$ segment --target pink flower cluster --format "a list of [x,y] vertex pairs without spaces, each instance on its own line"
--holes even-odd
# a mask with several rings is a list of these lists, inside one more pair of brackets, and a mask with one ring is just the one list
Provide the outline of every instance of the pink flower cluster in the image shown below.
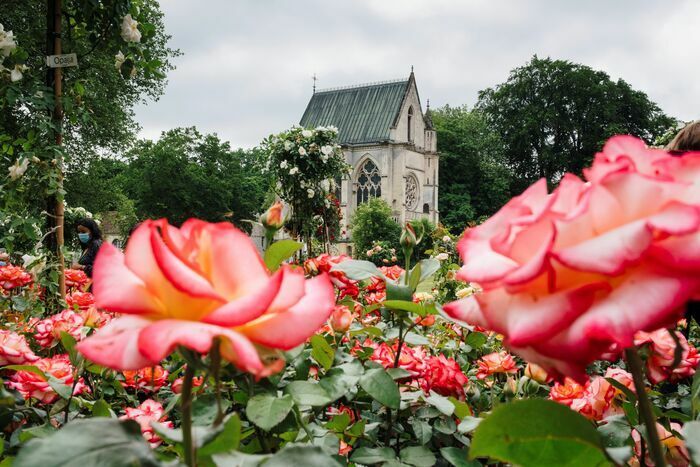
[[634,392],[632,376],[627,372],[618,368],[610,367],[606,372],[605,377],[595,376],[582,385],[570,378],[565,378],[563,383],[556,382],[550,390],[550,399],[566,405],[590,419],[599,421],[608,416],[620,413],[621,409],[616,402],[616,397],[620,392],[604,378],[613,378]]
[[[53,403],[59,396],[49,384],[47,380],[41,376],[33,372],[27,371],[17,371],[10,377],[10,381],[5,383],[10,387],[20,392],[25,399],[35,399],[42,403],[47,404]],[[53,357],[40,359],[32,363],[47,376],[51,376],[66,386],[72,386],[74,383],[74,369],[71,364],[68,355],[62,354]],[[82,378],[80,378],[75,386],[73,393],[75,395],[89,391]]]
[[168,428],[174,428],[173,421],[168,421],[162,404],[151,399],[147,399],[138,408],[125,408],[125,414],[119,418],[125,420],[127,419],[136,421],[140,426],[143,436],[152,448],[155,448],[161,444],[162,440],[155,432],[150,422],[160,422]]
[[481,380],[485,379],[489,376],[496,374],[517,374],[518,370],[518,367],[512,355],[505,351],[498,352],[494,352],[484,356],[477,361],[478,367],[478,371],[476,377]]
[[[465,399],[465,390],[468,384],[468,379],[461,369],[458,363],[452,358],[448,358],[443,355],[435,356],[429,356],[423,347],[414,347],[404,344],[401,349],[397,367],[407,371],[411,379],[419,385],[424,392],[428,393],[432,390],[440,394]],[[351,350],[351,354],[356,355],[364,348],[372,348],[373,352],[369,359],[378,363],[385,368],[394,368],[398,346],[398,341],[391,345],[384,343],[379,344],[367,338],[364,342],[357,342]]]
[[65,281],[67,289],[76,290],[83,290],[90,280],[84,271],[76,269],[65,269]]
[[32,282],[32,276],[21,267],[8,264],[4,266],[0,266],[0,288],[7,291],[28,285]]
[[81,333],[84,322],[84,318],[72,310],[65,310],[57,314],[36,322],[34,337],[37,343],[44,348],[48,348],[53,346],[60,342],[61,334],[63,332],[67,333],[77,340],[81,340]]
[[304,269],[306,273],[312,276],[324,273],[327,273],[335,287],[340,291],[340,299],[349,296],[354,298],[358,296],[359,292],[359,288],[356,281],[350,280],[343,272],[331,270],[336,265],[351,259],[349,256],[343,255],[332,256],[325,253],[314,258],[310,258],[304,262]]
[[[680,332],[668,330],[663,328],[650,333],[640,331],[635,336],[635,345],[649,344],[650,354],[646,362],[648,378],[654,385],[666,380],[673,382],[693,376],[700,361],[700,357],[696,348],[690,344]],[[676,343],[670,332],[675,333],[682,349],[681,361],[677,367],[673,367],[676,347]]]
[[40,358],[34,354],[27,342],[25,337],[9,330],[0,330],[0,366],[32,364]]
[[156,365],[152,367],[148,367],[138,370],[123,370],[124,380],[122,383],[123,387],[148,392],[155,392],[161,389],[166,384],[169,372],[160,365]]

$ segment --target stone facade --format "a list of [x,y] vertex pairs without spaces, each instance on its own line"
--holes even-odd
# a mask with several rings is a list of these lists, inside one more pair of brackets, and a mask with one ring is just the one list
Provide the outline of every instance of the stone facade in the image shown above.
[[[419,218],[426,218],[435,223],[439,220],[438,196],[439,162],[436,134],[429,116],[429,110],[423,112],[413,72],[405,82],[404,90],[393,98],[395,102],[382,102],[381,107],[373,101],[384,99],[372,86],[388,86],[384,83],[331,90],[326,92],[355,92],[367,90],[366,94],[375,100],[364,100],[362,108],[346,109],[351,113],[362,114],[365,119],[372,119],[372,112],[386,112],[387,105],[396,105],[392,110],[392,118],[383,120],[388,122],[381,137],[373,136],[367,141],[344,141],[343,122],[348,121],[348,114],[336,118],[341,124],[334,122],[332,116],[322,119],[309,116],[313,98],[301,122],[302,126],[334,125],[339,127],[339,138],[347,161],[352,167],[352,173],[342,181],[338,194],[343,212],[343,231],[347,233],[343,241],[348,242],[347,234],[353,214],[358,205],[373,197],[380,197],[388,203],[392,210],[394,219],[400,223]],[[375,122],[363,122],[363,126],[370,126]],[[361,97],[355,97],[352,102],[358,101]]]

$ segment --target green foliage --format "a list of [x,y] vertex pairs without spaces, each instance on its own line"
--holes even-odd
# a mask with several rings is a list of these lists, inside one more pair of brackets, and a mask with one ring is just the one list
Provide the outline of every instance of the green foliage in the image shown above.
[[466,226],[494,213],[510,198],[510,183],[511,175],[504,162],[504,145],[498,134],[491,129],[482,114],[466,107],[445,107],[430,112],[437,133],[438,149],[440,153],[440,173],[439,180],[440,188],[441,222],[455,233],[461,233]]
[[128,165],[120,179],[124,192],[134,201],[139,219],[167,217],[171,223],[180,224],[192,216],[212,222],[230,220],[248,229],[250,225],[241,221],[253,219],[261,207],[264,196],[264,186],[260,174],[248,164],[249,155],[242,151],[232,151],[228,143],[224,143],[215,135],[202,135],[194,128],[180,128],[164,132],[158,141],[139,141],[127,155]]
[[567,407],[552,401],[533,399],[531,400],[520,400],[497,407],[478,427],[475,433],[470,451],[471,457],[487,457],[504,462],[521,465],[525,467],[547,465],[586,466],[609,465],[605,455],[600,437],[589,421]]
[[358,206],[354,213],[351,223],[352,227],[351,236],[354,245],[355,257],[362,259],[368,259],[366,252],[372,248],[375,241],[384,241],[397,251],[399,251],[398,241],[401,233],[401,227],[393,220],[391,209],[387,203],[383,200],[378,198],[372,198],[368,202]]
[[68,465],[102,465],[112,467],[139,465],[144,466],[155,466],[159,465],[150,449],[143,439],[139,425],[133,421],[123,421],[99,417],[91,419],[73,422],[54,434],[45,438],[31,440],[14,461],[12,465],[19,467],[41,465],[46,467]]
[[545,178],[552,187],[566,171],[580,175],[607,138],[615,134],[629,134],[640,137],[650,144],[674,125],[675,120],[666,115],[645,93],[635,90],[626,82],[621,79],[614,81],[604,72],[564,60],[542,59],[535,56],[526,65],[512,70],[506,82],[480,92],[477,107],[486,117],[490,125],[503,139],[507,164],[515,177],[511,186],[511,194],[517,194],[537,179]]

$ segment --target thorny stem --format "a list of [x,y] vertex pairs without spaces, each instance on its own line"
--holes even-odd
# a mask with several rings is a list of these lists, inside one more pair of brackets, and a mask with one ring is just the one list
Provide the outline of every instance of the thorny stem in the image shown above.
[[636,347],[625,348],[625,358],[633,378],[638,401],[638,408],[639,414],[646,428],[648,445],[651,456],[655,466],[660,467],[666,465],[663,451],[656,425],[656,419],[649,399],[645,388],[643,364]]
[[193,385],[194,369],[192,365],[187,365],[184,376],[181,397],[181,405],[182,417],[181,421],[183,436],[183,443],[185,458],[185,464],[189,467],[195,467],[195,449],[192,436],[192,389]]

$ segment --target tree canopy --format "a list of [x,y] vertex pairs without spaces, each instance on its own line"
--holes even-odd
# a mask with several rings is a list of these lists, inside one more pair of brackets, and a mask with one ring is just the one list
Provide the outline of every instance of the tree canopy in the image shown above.
[[507,164],[514,174],[512,193],[518,193],[535,180],[544,177],[552,187],[566,171],[578,174],[589,164],[606,139],[615,134],[629,134],[640,137],[650,144],[676,122],[665,114],[644,92],[634,89],[622,79],[612,80],[607,73],[568,61],[534,56],[528,63],[512,70],[506,82],[480,92],[477,109],[485,115],[489,124],[503,139]]
[[460,107],[446,106],[431,112],[431,116],[436,130],[441,167],[439,177],[441,222],[455,233],[461,232],[469,223],[477,221],[496,212],[509,198],[510,173],[503,162],[504,146],[502,140],[488,125],[483,115],[464,106]]

